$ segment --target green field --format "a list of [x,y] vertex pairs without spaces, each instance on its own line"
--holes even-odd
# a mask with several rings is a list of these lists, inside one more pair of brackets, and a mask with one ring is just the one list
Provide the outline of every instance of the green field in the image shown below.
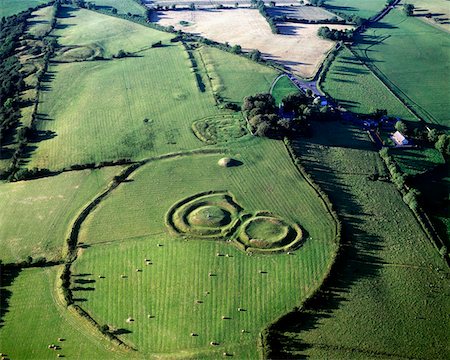
[[377,109],[386,109],[389,115],[408,120],[417,120],[388,89],[384,84],[373,75],[370,70],[353,55],[351,51],[344,47],[333,62],[321,84],[321,88],[341,105],[349,110],[353,112],[364,114],[372,113]]
[[[223,155],[190,155],[152,162],[144,166],[131,176],[131,181],[121,185],[88,217],[82,228],[79,240],[88,246],[73,266],[74,273],[88,273],[106,278],[96,280],[95,291],[78,291],[75,296],[88,300],[80,303],[99,323],[127,329],[131,332],[120,337],[127,343],[132,344],[145,354],[157,354],[163,356],[205,356],[213,358],[225,351],[239,358],[257,358],[257,336],[269,322],[296,306],[319,285],[331,262],[337,245],[333,221],[314,191],[292,165],[283,144],[276,141],[249,138],[240,146],[234,145],[231,156],[243,162],[241,166],[225,168],[216,164]],[[227,189],[247,214],[262,210],[269,211],[288,222],[298,222],[307,232],[303,246],[292,255],[281,254],[249,256],[230,242],[196,237],[186,241],[181,237],[169,234],[164,222],[165,215],[170,207],[186,197],[206,191]],[[216,340],[220,345],[214,348],[208,344]],[[267,173],[277,174],[276,178],[266,177]],[[130,324],[125,321],[130,317],[136,320]],[[126,201],[128,210],[120,211]],[[146,265],[145,259],[151,260],[152,265]],[[222,316],[232,317],[223,321]],[[246,309],[239,313],[238,308]]]
[[403,149],[389,149],[389,154],[392,156],[399,167],[402,173],[409,175],[415,175],[420,174],[432,169],[438,165],[443,164],[444,160],[442,154],[437,150],[433,148],[413,149]]
[[290,94],[294,94],[299,92],[298,88],[291,82],[287,76],[283,76],[276,82],[272,90],[272,96],[274,97],[276,105],[280,105],[284,97],[285,97]]
[[117,9],[119,13],[126,14],[128,13],[140,15],[145,15],[145,8],[138,3],[138,1],[132,0],[95,0],[91,2],[93,2],[99,9],[104,10],[109,10],[113,7]]
[[325,0],[324,8],[330,11],[343,13],[348,15],[352,15],[354,14],[362,18],[368,19],[375,15],[379,12],[385,7],[386,1],[384,0]]
[[373,174],[385,175],[385,167],[364,131],[335,122],[314,123],[312,137],[297,142],[297,148],[306,169],[329,195],[342,220],[346,242],[345,249],[318,301],[297,316],[281,324],[274,347],[281,346],[282,352],[273,357],[351,359],[403,358],[442,359],[449,357],[448,339],[449,319],[447,315],[449,292],[448,284],[449,270],[432,244],[421,230],[412,213],[403,202],[394,185],[381,181],[371,181],[367,178]]
[[267,92],[270,88],[272,82],[278,74],[278,71],[266,66],[261,65],[243,57],[238,57],[234,55],[215,48],[203,46],[199,50],[203,63],[206,67],[207,74],[211,79],[213,91],[217,93],[226,101],[241,104],[244,97],[261,92]]
[[99,170],[89,170],[66,173],[51,177],[31,181],[0,184],[0,260],[4,263],[23,261],[28,256],[35,258],[44,257],[48,260],[61,260],[65,247],[65,243],[70,225],[79,210],[99,192],[104,189],[113,176],[120,172],[120,167],[110,167]]
[[26,10],[31,7],[35,7],[41,4],[47,3],[47,0],[0,0],[0,18],[10,16]]
[[41,37],[48,33],[51,29],[51,21],[54,16],[55,11],[53,6],[48,6],[38,10],[33,13],[33,15],[28,22],[28,30],[27,32],[33,36],[37,37]]
[[361,38],[357,39],[357,44],[354,48],[361,57],[394,89],[425,121],[441,125],[445,128],[449,127],[448,116],[450,109],[450,83],[448,74],[450,73],[450,38],[448,34],[413,17],[406,17],[400,9],[394,9],[384,19],[362,34]]
[[[133,353],[116,348],[94,328],[81,318],[71,309],[66,308],[55,288],[57,275],[61,272],[61,267],[43,268],[25,269],[18,273],[6,271],[2,276],[3,283],[1,285],[2,297],[10,303],[3,318],[4,324],[0,322],[1,352],[10,359],[55,359],[58,353],[68,358],[86,359],[86,354],[95,354],[95,359],[106,359],[133,358]],[[47,347],[52,344],[58,345],[62,348],[56,351]],[[58,338],[65,339],[59,343]]]

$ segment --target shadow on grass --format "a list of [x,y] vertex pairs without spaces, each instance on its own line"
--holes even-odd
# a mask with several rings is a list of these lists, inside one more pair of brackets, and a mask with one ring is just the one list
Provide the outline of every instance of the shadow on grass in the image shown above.
[[22,269],[9,267],[0,266],[0,328],[4,326],[4,317],[9,311],[9,307],[10,299],[13,293],[9,288],[13,283],[20,273]]
[[[373,214],[366,213],[358,200],[352,192],[352,188],[343,182],[335,168],[320,158],[320,151],[326,152],[335,147],[376,151],[370,142],[355,138],[355,133],[347,133],[332,140],[326,138],[315,133],[311,138],[293,142],[294,150],[297,154],[308,154],[302,157],[302,163],[306,170],[320,187],[329,197],[335,208],[342,223],[341,244],[341,249],[330,274],[316,294],[304,304],[302,308],[283,317],[271,328],[270,341],[272,351],[271,358],[290,359],[304,359],[309,356],[303,352],[315,346],[302,338],[302,334],[310,330],[320,328],[323,321],[334,317],[334,312],[342,306],[347,301],[347,295],[355,284],[364,279],[376,277],[384,262],[376,255],[384,247],[382,239],[375,234],[366,231],[366,219],[370,218]],[[366,174],[353,175],[366,178]],[[321,124],[321,129],[326,128]],[[315,153],[319,155],[309,155]]]

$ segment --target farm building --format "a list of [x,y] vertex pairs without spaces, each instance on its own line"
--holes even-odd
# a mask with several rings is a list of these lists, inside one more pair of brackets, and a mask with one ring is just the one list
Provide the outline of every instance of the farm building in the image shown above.
[[402,134],[398,131],[397,131],[392,135],[392,139],[396,144],[397,145],[401,146],[403,145],[407,145],[408,143],[408,141],[403,134]]

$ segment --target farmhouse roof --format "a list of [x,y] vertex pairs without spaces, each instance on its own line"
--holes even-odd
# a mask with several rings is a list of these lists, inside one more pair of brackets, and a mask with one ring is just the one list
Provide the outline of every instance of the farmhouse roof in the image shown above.
[[393,139],[399,144],[404,144],[408,142],[404,135],[402,134],[398,131],[396,131],[393,135]]

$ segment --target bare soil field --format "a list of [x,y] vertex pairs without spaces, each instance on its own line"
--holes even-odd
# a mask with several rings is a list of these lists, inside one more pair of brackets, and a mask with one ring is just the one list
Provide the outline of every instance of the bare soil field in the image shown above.
[[[146,4],[147,7],[153,8],[157,6],[166,6],[170,7],[173,5],[175,5],[177,9],[185,8],[189,8],[191,4],[194,4],[197,9],[216,8],[222,6],[228,8],[233,8],[237,7],[242,8],[248,8],[252,6],[251,1],[249,0],[242,0],[240,1],[232,0],[170,0],[158,0],[154,1],[147,1]],[[298,0],[278,0],[275,4],[285,6],[298,5]],[[269,6],[270,0],[263,1]],[[238,3],[238,6],[235,4]]]
[[[225,10],[167,11],[157,12],[155,20],[162,26],[174,26],[176,29],[202,36],[221,43],[227,42],[231,45],[240,45],[244,51],[258,49],[262,54],[264,58],[276,61],[295,73],[306,78],[313,77],[326,55],[334,46],[334,42],[319,38],[317,31],[321,25],[313,24],[284,23],[279,25],[280,34],[273,34],[267,22],[256,9],[229,9]],[[344,29],[350,27],[346,25],[332,25],[331,27],[338,29]]]

